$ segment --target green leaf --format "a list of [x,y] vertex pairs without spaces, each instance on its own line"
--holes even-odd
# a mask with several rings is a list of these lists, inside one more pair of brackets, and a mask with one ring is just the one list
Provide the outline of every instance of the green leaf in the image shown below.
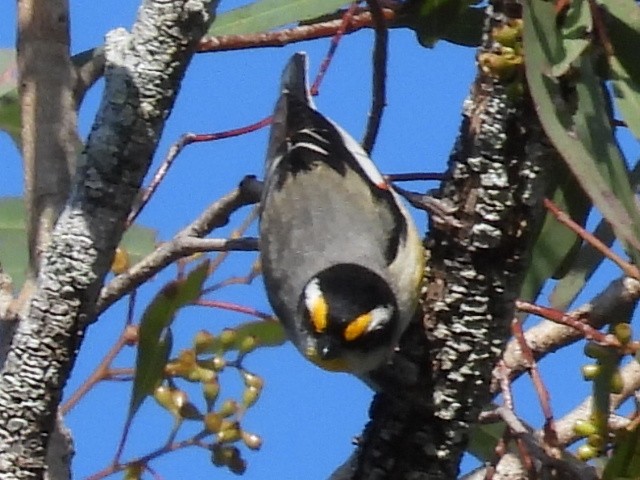
[[[598,250],[589,244],[585,243],[582,247],[572,263],[570,270],[555,286],[549,297],[551,307],[562,311],[566,310],[585,287],[588,281],[603,261],[605,256]],[[613,230],[605,220],[601,221],[593,232],[593,235],[602,242],[605,246],[610,247],[616,239]],[[635,166],[630,175],[630,178],[633,185],[638,185],[640,178],[640,162]]]
[[171,337],[169,329],[179,309],[196,301],[200,296],[203,284],[209,274],[209,261],[206,260],[193,270],[184,278],[172,281],[165,285],[146,308],[140,324],[135,376],[133,382],[131,399],[128,417],[133,417],[146,397],[151,394],[161,381],[163,373],[171,348]]
[[502,420],[497,422],[488,424],[479,424],[475,425],[471,428],[469,440],[468,451],[475,457],[482,462],[490,462],[495,456],[495,449],[498,443],[503,437],[506,425]]
[[[580,246],[580,239],[578,235],[556,220],[554,216],[548,212],[533,247],[531,261],[525,277],[521,291],[520,298],[527,301],[533,301],[538,295],[546,281],[551,278],[561,278],[574,260]],[[591,203],[588,198],[572,176],[565,165],[559,163],[554,166],[554,173],[553,178],[561,180],[552,197],[554,203],[580,225],[584,224],[591,208]]]
[[289,24],[312,19],[333,12],[342,6],[349,4],[349,1],[341,0],[259,0],[254,3],[219,14],[209,30],[207,35],[250,34],[264,32]]
[[480,44],[484,19],[484,8],[477,7],[467,0],[415,0],[408,3],[399,13],[397,19],[393,22],[392,27],[397,28],[401,27],[413,29],[420,44],[428,48],[432,48],[438,40],[443,39],[465,46],[476,46]]
[[553,3],[529,1],[524,4],[524,39],[527,79],[543,128],[582,187],[603,215],[612,225],[618,238],[625,242],[632,257],[637,264],[640,259],[640,221],[631,190],[624,160],[616,142],[607,114],[608,109],[601,82],[597,79],[590,58],[583,54],[578,65],[579,79],[575,87],[575,99],[573,103],[567,100],[559,81],[548,74],[556,59],[561,58],[561,42],[555,24],[556,20]]
[[[603,261],[604,257],[602,253],[589,244],[585,243],[580,250],[573,263],[569,271],[555,286],[549,297],[551,307],[562,311],[566,310],[586,286],[588,281]],[[611,226],[605,221],[601,221],[593,233],[593,235],[609,247],[613,244],[615,237]]]
[[157,234],[156,230],[134,224],[127,229],[120,243],[120,247],[126,250],[129,255],[131,265],[133,265],[141,260],[156,248]]
[[268,320],[248,322],[243,324],[236,328],[240,344],[241,339],[250,336],[255,337],[259,346],[268,346],[270,347],[282,345],[287,341],[287,338],[283,328],[280,322],[274,319],[275,320]]
[[573,0],[564,18],[559,32],[563,39],[561,46],[562,56],[551,68],[551,76],[558,77],[567,73],[574,62],[583,54],[590,44],[590,33],[593,29],[588,0]]
[[[0,197],[0,262],[5,273],[11,276],[15,291],[19,290],[24,282],[28,266],[28,255],[26,221],[26,213],[23,199],[19,197]],[[133,225],[125,233],[121,245],[127,249],[132,263],[136,262],[153,251],[156,245],[156,231],[145,227]]]
[[17,145],[19,145],[20,134],[21,130],[20,115],[20,109],[17,85],[17,68],[15,52],[13,49],[0,49],[0,130],[4,131],[9,134]]
[[606,465],[602,474],[602,480],[636,479],[640,477],[640,429],[636,424],[636,428],[631,432],[625,429],[620,430],[616,435],[613,452]]
[[603,6],[609,39],[613,48],[613,56],[609,57],[610,73],[614,98],[625,122],[636,138],[640,139],[640,62],[638,62],[638,52],[640,48],[640,8],[634,0],[608,0]]
[[25,212],[23,199],[15,197],[0,198],[0,262],[5,273],[11,276],[15,291],[19,291],[25,280],[28,263],[28,257]]

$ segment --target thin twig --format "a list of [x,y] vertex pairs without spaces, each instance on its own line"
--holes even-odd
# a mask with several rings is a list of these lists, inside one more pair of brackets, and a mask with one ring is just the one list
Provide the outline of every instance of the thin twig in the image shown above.
[[[239,238],[244,235],[246,231],[258,216],[259,211],[259,207],[255,206],[242,222],[239,227],[232,231],[229,238]],[[211,277],[217,270],[223,262],[227,259],[230,252],[219,252],[212,260],[209,267],[209,272],[208,276]],[[203,295],[209,291],[209,289],[205,289],[202,293]]]
[[62,415],[66,415],[82,398],[96,384],[105,378],[111,363],[124,347],[130,343],[130,333],[126,328],[116,342],[107,353],[97,366],[91,375],[82,384],[59,409]]
[[353,2],[343,15],[339,25],[332,38],[329,49],[320,67],[314,82],[310,89],[310,93],[313,97],[318,94],[319,88],[339,44],[340,40],[346,31],[351,22],[357,6],[357,2]]
[[[190,240],[204,237],[214,229],[223,226],[228,223],[231,214],[245,205],[256,203],[258,199],[247,185],[251,183],[251,179],[245,179],[238,188],[212,204],[193,222],[179,233],[169,242],[160,245],[157,249],[124,273],[117,276],[107,285],[102,290],[95,309],[98,315],[128,292],[136,288],[180,257],[194,253],[194,243]],[[252,240],[248,239],[231,239],[222,241],[217,245],[209,243],[210,247],[216,246],[232,249],[246,250],[250,249]]]
[[[308,25],[302,25],[297,27],[271,32],[243,35],[225,35],[209,37],[203,37],[197,52],[202,53],[220,51],[228,51],[257,48],[282,47],[294,43],[315,39],[333,37],[341,27],[343,20],[339,19]],[[372,16],[369,12],[353,15],[344,33],[352,33],[365,28],[370,28],[373,24]],[[397,16],[393,10],[386,8],[382,10],[386,21],[391,22]]]
[[193,133],[187,133],[182,135],[170,148],[165,158],[156,172],[150,184],[144,191],[138,204],[134,206],[128,220],[130,226],[135,220],[157,189],[175,160],[184,148],[194,143],[214,141],[239,136],[247,133],[254,132],[271,124],[271,117],[269,116],[252,124],[245,126],[220,132],[199,134]]
[[363,148],[369,155],[373,149],[379,130],[384,107],[386,106],[386,73],[387,63],[388,33],[382,9],[377,0],[367,0],[374,21],[375,36],[373,56],[372,104],[364,137],[362,143]]
[[529,365],[528,372],[534,385],[545,420],[544,437],[544,442],[553,447],[558,447],[557,435],[555,431],[553,412],[551,408],[550,395],[542,380],[539,370],[532,351],[525,339],[522,324],[516,317],[511,323],[512,333],[518,342],[521,350],[526,361]]
[[86,480],[99,480],[113,474],[124,470],[130,466],[138,464],[141,465],[146,465],[152,460],[167,453],[194,446],[201,446],[201,440],[212,434],[208,432],[202,432],[188,439],[166,445],[150,453],[132,460],[125,463],[115,463],[88,477]]
[[247,307],[233,303],[216,300],[197,299],[194,303],[196,305],[227,310],[250,315],[263,320],[268,320],[273,319],[273,315],[248,307]]
[[595,248],[607,258],[611,260],[619,266],[627,276],[640,280],[640,270],[636,267],[616,254],[599,239],[575,222],[553,202],[548,199],[544,199],[544,206],[555,216],[558,221],[566,226]]
[[536,315],[559,324],[568,326],[582,333],[587,340],[593,340],[603,345],[619,348],[623,347],[615,336],[605,334],[573,315],[562,312],[556,309],[541,306],[528,302],[517,300],[516,307],[519,311]]

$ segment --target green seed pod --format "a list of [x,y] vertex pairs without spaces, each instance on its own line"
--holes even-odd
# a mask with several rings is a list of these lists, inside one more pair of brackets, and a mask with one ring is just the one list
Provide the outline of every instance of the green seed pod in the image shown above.
[[233,424],[224,429],[220,430],[217,434],[216,438],[218,443],[223,444],[228,443],[232,443],[236,442],[241,439],[241,430],[237,423],[233,423]]
[[165,385],[161,385],[155,389],[153,396],[157,403],[169,411],[173,411],[174,407],[171,389]]
[[215,337],[209,331],[201,330],[197,332],[194,338],[194,350],[197,354],[207,352],[214,346],[215,342]]
[[223,370],[226,366],[226,360],[221,356],[217,355],[213,357],[212,362],[213,369],[217,372],[219,372]]
[[246,354],[252,351],[258,346],[258,342],[256,337],[252,335],[248,335],[241,340],[238,350],[240,354]]
[[210,379],[202,383],[203,395],[207,404],[208,409],[210,409],[216,401],[218,397],[220,390],[220,385],[216,376],[215,376]]
[[617,323],[613,329],[613,333],[620,343],[624,345],[628,343],[632,337],[632,330],[631,326],[627,323]]
[[230,450],[234,447],[215,444],[212,448],[212,455],[211,459],[215,466],[226,466],[231,460],[234,456],[234,453]]
[[243,392],[242,398],[242,402],[244,407],[248,408],[254,405],[257,401],[260,395],[261,390],[253,387],[247,387]]
[[586,437],[593,434],[597,433],[598,429],[594,424],[589,421],[580,419],[576,421],[573,428],[574,432],[578,435],[582,437]]
[[239,409],[238,404],[235,400],[228,399],[224,401],[220,408],[218,413],[223,417],[227,418],[237,413]]
[[512,48],[516,46],[518,42],[522,41],[522,28],[517,24],[512,25],[504,25],[493,29],[493,38],[497,41],[503,46]]
[[624,388],[624,380],[618,368],[612,375],[610,383],[610,392],[613,394],[619,394],[623,392]]
[[223,419],[219,414],[215,413],[209,413],[204,416],[204,425],[207,431],[214,433],[218,433],[221,430]]
[[223,329],[219,336],[219,339],[224,350],[226,351],[232,349],[237,339],[238,335],[236,330],[227,328]]
[[601,452],[604,447],[606,443],[604,438],[601,435],[597,434],[593,434],[588,436],[587,440],[587,444],[600,452]]
[[139,463],[135,463],[126,467],[125,471],[124,480],[140,480],[144,471],[144,465]]
[[249,449],[254,450],[259,450],[262,445],[262,441],[261,437],[255,434],[243,431],[242,434],[242,439],[244,443]]
[[585,345],[584,352],[588,357],[601,360],[606,358],[610,356],[611,352],[609,348],[590,341]]
[[264,380],[260,377],[245,370],[244,369],[241,373],[244,384],[247,387],[252,387],[261,390],[264,384]]
[[592,381],[593,380],[599,375],[601,371],[601,367],[600,366],[595,364],[590,364],[592,365],[584,365],[581,370],[582,370],[582,374],[584,379],[588,381]]
[[180,407],[179,412],[180,417],[184,419],[193,420],[200,420],[204,417],[199,411],[197,407],[191,402],[188,402]]
[[595,458],[598,454],[598,450],[587,444],[583,444],[578,448],[576,453],[579,459],[585,461]]
[[233,473],[237,475],[241,475],[245,473],[247,468],[246,461],[239,456],[231,460],[228,465],[229,470]]

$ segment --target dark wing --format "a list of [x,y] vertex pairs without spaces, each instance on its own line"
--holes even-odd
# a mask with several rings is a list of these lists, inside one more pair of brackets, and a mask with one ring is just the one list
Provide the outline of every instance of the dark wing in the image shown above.
[[[268,150],[265,192],[272,189],[280,190],[285,183],[294,180],[296,176],[311,171],[321,165],[326,165],[345,179],[349,171],[355,172],[368,188],[382,227],[383,248],[388,265],[395,259],[401,243],[406,240],[407,230],[406,220],[398,204],[398,200],[369,157],[352,137],[338,126],[315,109],[308,92],[307,83],[307,61],[305,53],[297,53],[291,59],[284,71],[282,79],[281,93],[274,112]],[[345,181],[345,189],[349,187]]]

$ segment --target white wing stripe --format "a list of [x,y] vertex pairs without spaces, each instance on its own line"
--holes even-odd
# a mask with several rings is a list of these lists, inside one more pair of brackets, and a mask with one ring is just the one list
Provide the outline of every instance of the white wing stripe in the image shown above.
[[327,156],[329,155],[329,152],[321,147],[315,144],[307,142],[297,142],[290,147],[289,152],[293,151],[297,148],[305,148],[316,152],[322,155]]

